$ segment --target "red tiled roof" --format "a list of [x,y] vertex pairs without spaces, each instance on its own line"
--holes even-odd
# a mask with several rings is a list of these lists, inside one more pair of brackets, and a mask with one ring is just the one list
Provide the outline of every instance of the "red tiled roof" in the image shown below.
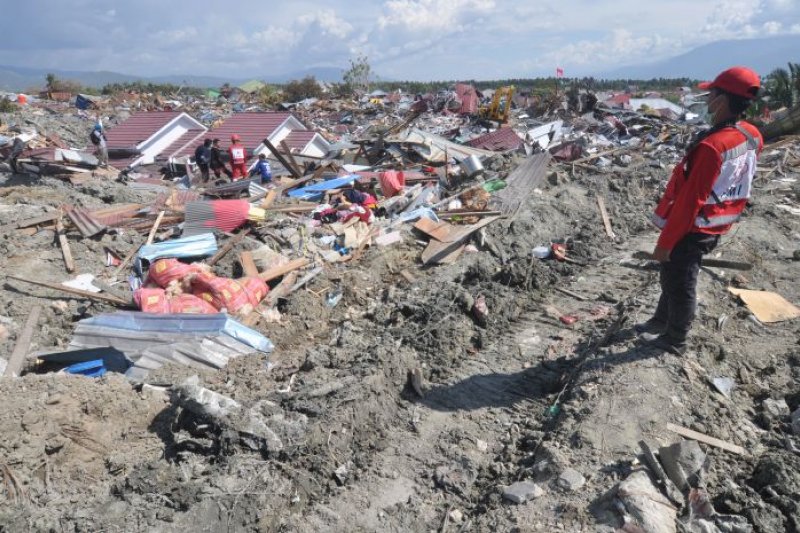
[[476,90],[472,85],[464,84],[455,84],[455,91],[461,103],[461,107],[458,114],[476,114],[478,111],[478,107],[479,99]]
[[136,160],[142,156],[140,155],[133,156],[117,159],[109,158],[108,165],[119,170],[124,170]]
[[167,158],[171,157],[179,152],[183,152],[186,149],[190,149],[191,153],[193,153],[198,144],[202,144],[202,140],[200,139],[207,130],[197,128],[187,130],[183,135],[176,140],[161,152],[160,156]]
[[182,113],[171,111],[156,111],[154,112],[148,112],[136,113],[122,123],[108,130],[106,135],[109,148],[131,148],[136,146],[146,140]]
[[470,140],[466,144],[472,147],[486,150],[499,151],[504,151],[517,149],[522,145],[523,141],[515,131],[509,127],[503,127],[479,137]]
[[[274,132],[282,123],[292,115],[288,112],[245,112],[233,114],[215,129],[209,131],[201,138],[197,140],[196,144],[208,138],[220,138],[220,147],[225,150],[230,146],[230,138],[233,133],[240,135],[242,143],[248,151],[252,151],[259,147],[264,139]],[[193,155],[195,145],[180,150],[175,156]]]
[[290,149],[293,150],[302,151],[312,140],[316,134],[314,131],[292,130],[284,140]]

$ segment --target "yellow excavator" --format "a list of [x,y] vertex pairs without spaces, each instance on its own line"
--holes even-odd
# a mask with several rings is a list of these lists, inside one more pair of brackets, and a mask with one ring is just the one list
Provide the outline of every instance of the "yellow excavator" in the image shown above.
[[513,95],[515,90],[515,86],[503,86],[495,90],[491,103],[480,108],[480,116],[486,119],[496,121],[502,124],[508,121]]

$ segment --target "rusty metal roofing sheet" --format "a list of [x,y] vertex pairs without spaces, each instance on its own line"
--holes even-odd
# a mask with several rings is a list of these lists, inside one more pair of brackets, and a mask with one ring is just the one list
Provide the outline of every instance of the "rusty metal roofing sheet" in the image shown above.
[[503,127],[479,137],[470,140],[466,144],[470,146],[487,150],[500,151],[505,151],[517,149],[523,144],[523,140],[519,136],[511,127]]
[[84,237],[91,237],[103,232],[107,229],[106,225],[102,224],[84,208],[75,207],[67,211],[68,216]]

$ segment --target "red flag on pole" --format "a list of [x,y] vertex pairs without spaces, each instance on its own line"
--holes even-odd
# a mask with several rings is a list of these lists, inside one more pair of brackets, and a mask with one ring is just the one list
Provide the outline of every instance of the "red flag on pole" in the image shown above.
[[559,78],[563,78],[564,76],[564,72],[563,68],[559,67],[557,67],[556,70],[556,77]]

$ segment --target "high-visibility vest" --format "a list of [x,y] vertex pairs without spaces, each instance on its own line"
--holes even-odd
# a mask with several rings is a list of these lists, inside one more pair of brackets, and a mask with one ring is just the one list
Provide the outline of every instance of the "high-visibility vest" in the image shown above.
[[232,145],[229,150],[233,164],[241,164],[245,163],[246,159],[245,154],[245,150],[244,146],[236,144],[237,145]]
[[[721,162],[720,171],[709,194],[695,219],[692,231],[703,233],[725,233],[733,223],[739,220],[751,195],[752,183],[755,176],[757,157],[762,147],[763,142],[760,135],[753,125],[743,123],[738,123],[732,127],[715,132],[701,142],[718,152]],[[673,207],[675,191],[688,179],[687,155],[676,168],[667,187],[667,191],[653,214],[652,220],[660,228],[664,227]]]

